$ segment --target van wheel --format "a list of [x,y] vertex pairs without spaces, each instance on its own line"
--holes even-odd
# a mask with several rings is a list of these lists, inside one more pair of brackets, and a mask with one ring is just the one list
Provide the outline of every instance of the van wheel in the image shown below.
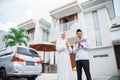
[[37,78],[35,77],[28,77],[27,80],[35,80]]
[[5,69],[2,69],[1,72],[1,79],[4,80],[8,80],[7,77]]

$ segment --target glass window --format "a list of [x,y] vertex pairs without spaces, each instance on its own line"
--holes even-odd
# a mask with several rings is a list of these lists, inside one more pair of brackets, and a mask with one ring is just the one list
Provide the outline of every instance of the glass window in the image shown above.
[[34,40],[34,36],[35,28],[34,28],[27,30],[27,31],[31,39]]
[[32,53],[32,56],[35,57],[40,57],[38,53],[35,51],[31,49],[29,49],[30,53]]
[[49,32],[48,31],[43,29],[42,32],[42,40],[43,42],[47,42],[48,40]]
[[75,22],[78,18],[77,13],[72,15],[71,15],[61,18],[60,19],[60,31],[66,31],[70,30],[73,23],[75,23]]
[[39,54],[35,51],[31,49],[20,47],[18,47],[17,50],[19,54],[27,55],[30,56],[35,57],[39,57]]
[[18,47],[17,50],[19,54],[22,54],[31,56],[33,54],[29,53],[29,49],[21,47]]
[[96,46],[102,46],[102,44],[100,32],[99,20],[98,19],[97,11],[93,11],[92,14],[93,16],[94,28],[96,41]]

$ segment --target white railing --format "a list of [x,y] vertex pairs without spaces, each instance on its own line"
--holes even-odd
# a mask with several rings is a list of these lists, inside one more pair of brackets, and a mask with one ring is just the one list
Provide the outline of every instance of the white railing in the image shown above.
[[71,21],[66,23],[60,24],[60,30],[61,32],[70,30],[75,26],[73,25],[77,24],[77,20],[73,20],[75,21]]
[[[58,24],[60,25],[55,27],[57,28],[51,28],[50,34],[59,34],[61,32],[68,31],[73,29],[78,26],[78,20],[73,20],[75,21],[66,22],[68,23]],[[58,27],[59,27],[59,28],[58,29]]]

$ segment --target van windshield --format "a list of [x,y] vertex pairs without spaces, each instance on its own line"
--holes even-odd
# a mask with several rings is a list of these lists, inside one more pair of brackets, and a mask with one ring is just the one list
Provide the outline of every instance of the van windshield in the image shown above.
[[39,54],[35,51],[31,49],[20,47],[18,47],[17,50],[19,54],[27,55],[30,56],[35,57],[39,57]]

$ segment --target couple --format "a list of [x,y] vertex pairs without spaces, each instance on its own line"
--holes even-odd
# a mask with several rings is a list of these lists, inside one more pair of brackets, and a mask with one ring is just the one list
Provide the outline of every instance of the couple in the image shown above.
[[89,57],[88,50],[89,48],[87,39],[83,38],[83,34],[81,30],[79,29],[76,30],[76,35],[78,40],[76,41],[75,42],[73,46],[73,51],[72,49],[68,41],[67,40],[65,32],[61,34],[61,35],[58,39],[56,43],[56,49],[58,53],[57,56],[57,64],[58,76],[58,80],[74,80],[74,76],[73,78],[71,63],[69,53],[73,52],[72,51],[76,54],[76,60],[77,76],[77,80],[82,80],[82,68],[84,69],[87,79],[87,80],[91,80],[91,76],[89,66]]

